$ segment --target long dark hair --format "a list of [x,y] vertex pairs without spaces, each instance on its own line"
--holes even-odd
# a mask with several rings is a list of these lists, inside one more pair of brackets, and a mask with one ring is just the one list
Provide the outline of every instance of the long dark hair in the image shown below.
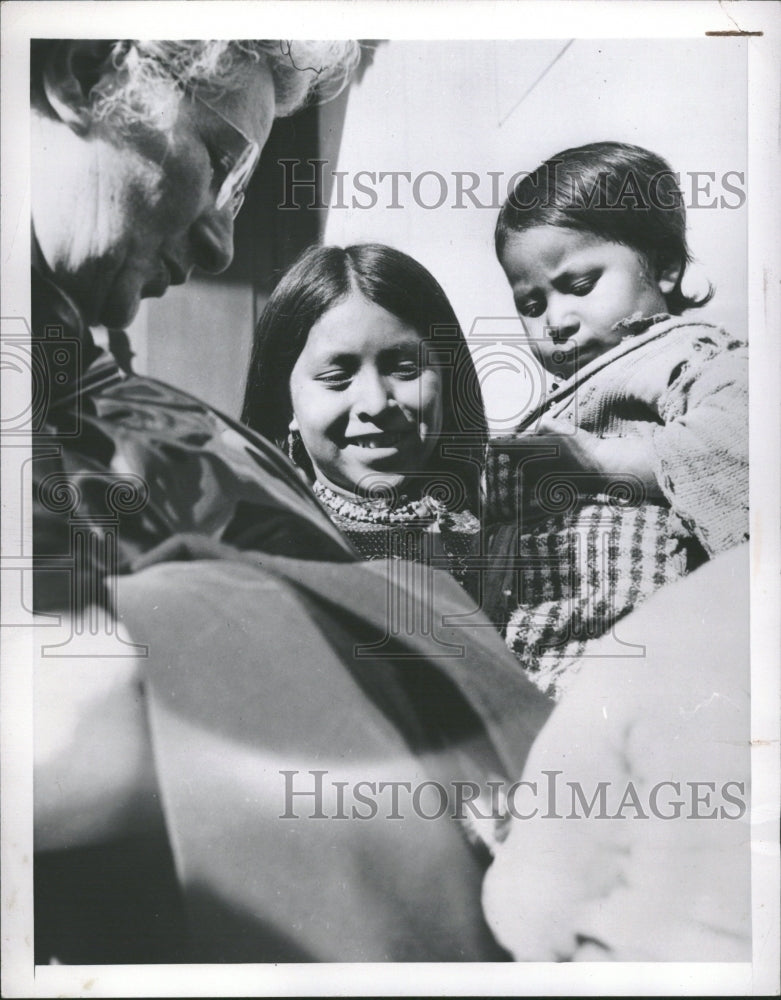
[[606,240],[631,247],[645,256],[657,276],[668,268],[677,267],[679,271],[675,286],[665,297],[669,312],[677,316],[686,309],[702,306],[713,297],[713,288],[700,298],[685,296],[681,288],[684,271],[692,259],[687,245],[685,207],[676,176],[663,158],[641,147],[617,142],[600,142],[564,150],[545,161],[534,171],[521,177],[499,213],[495,234],[496,251],[500,261],[506,244],[512,233],[546,225],[593,233]]
[[[453,509],[478,508],[481,469],[488,432],[480,385],[465,338],[453,310],[439,283],[425,268],[408,255],[382,244],[364,244],[346,247],[316,246],[307,249],[284,276],[269,299],[256,328],[246,387],[242,417],[246,424],[284,448],[293,412],[289,388],[291,373],[314,324],[330,309],[355,290],[414,329],[424,342],[430,363],[440,365],[443,389],[443,427],[426,473],[434,483],[440,480],[439,493]],[[296,461],[311,478],[314,474],[307,456],[303,455]]]

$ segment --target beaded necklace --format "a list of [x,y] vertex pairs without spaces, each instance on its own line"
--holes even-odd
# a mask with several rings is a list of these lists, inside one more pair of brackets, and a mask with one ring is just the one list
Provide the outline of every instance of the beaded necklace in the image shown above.
[[350,521],[382,525],[401,524],[413,522],[422,523],[429,523],[447,518],[450,514],[445,504],[427,495],[415,500],[395,504],[384,498],[347,497],[316,480],[313,485],[314,493],[324,506],[335,515]]

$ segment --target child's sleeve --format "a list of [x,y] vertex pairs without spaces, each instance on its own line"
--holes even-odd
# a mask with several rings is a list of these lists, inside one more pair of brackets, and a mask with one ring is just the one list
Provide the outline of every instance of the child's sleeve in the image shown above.
[[660,426],[654,429],[652,436],[658,481],[673,510],[712,556],[747,539],[749,530],[748,461],[748,361],[746,344],[719,330],[711,329],[694,339],[687,357],[672,367],[666,389],[659,401]]

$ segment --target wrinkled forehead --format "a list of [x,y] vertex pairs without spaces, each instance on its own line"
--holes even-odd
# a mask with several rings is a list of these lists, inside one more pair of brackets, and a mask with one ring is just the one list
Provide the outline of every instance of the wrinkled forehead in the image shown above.
[[130,145],[146,144],[171,140],[176,133],[180,142],[194,121],[199,132],[202,125],[211,133],[216,122],[219,130],[236,131],[262,148],[267,139],[276,114],[275,86],[273,74],[263,54],[234,58],[225,73],[183,58],[177,61],[146,52],[137,57],[131,46],[120,62],[116,52],[105,59],[97,71],[99,78],[90,91],[90,115],[93,120]]
[[206,86],[196,85],[190,88],[190,92],[205,101],[209,106],[262,148],[267,139],[276,114],[275,84],[272,73],[266,62],[248,60],[237,67],[229,83]]

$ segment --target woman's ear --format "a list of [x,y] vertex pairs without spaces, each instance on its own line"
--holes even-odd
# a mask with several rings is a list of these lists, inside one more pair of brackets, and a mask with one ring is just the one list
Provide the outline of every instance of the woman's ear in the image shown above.
[[293,416],[290,421],[289,426],[288,424],[289,431],[293,432],[295,431],[299,431],[299,425],[297,420],[295,416]]
[[106,64],[114,43],[106,41],[84,40],[67,40],[56,43],[49,52],[43,71],[43,86],[49,104],[60,119],[77,133],[83,134],[88,130],[92,120],[90,94],[94,86],[101,80],[108,68]]
[[668,265],[661,265],[657,270],[656,282],[660,290],[664,296],[668,295],[676,288],[682,272],[682,268],[681,264],[676,262]]

